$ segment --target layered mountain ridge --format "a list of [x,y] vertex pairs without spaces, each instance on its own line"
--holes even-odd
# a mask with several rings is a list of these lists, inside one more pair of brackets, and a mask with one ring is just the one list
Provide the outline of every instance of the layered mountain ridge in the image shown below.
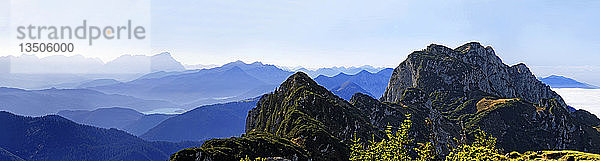
[[100,108],[93,110],[63,110],[56,113],[60,116],[81,124],[90,125],[103,128],[116,128],[130,133],[134,135],[138,136],[146,132],[163,121],[176,115],[162,114],[144,114],[139,112],[132,109],[119,107],[112,107],[110,108]]
[[0,111],[0,128],[4,130],[0,136],[0,160],[8,159],[4,155],[10,155],[15,160],[43,161],[48,160],[74,161],[89,160],[100,160],[115,161],[120,160],[143,161],[158,161],[168,157],[169,154],[181,148],[197,145],[199,143],[191,142],[184,143],[152,142],[146,141],[125,132],[114,129],[104,129],[76,123],[56,115],[49,115],[41,117],[27,117],[15,115],[4,111]]

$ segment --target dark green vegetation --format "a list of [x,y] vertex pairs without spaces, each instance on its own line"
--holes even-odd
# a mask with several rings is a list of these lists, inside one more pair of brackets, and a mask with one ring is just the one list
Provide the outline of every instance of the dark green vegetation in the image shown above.
[[286,80],[274,93],[265,95],[261,99],[257,104],[257,107],[252,109],[248,114],[246,125],[246,132],[261,131],[271,133],[281,137],[287,138],[306,149],[311,157],[327,160],[335,160],[341,158],[348,158],[348,154],[347,141],[355,135],[359,137],[370,137],[373,135],[380,136],[381,134],[368,121],[364,115],[356,108],[346,101],[328,91],[323,87],[318,85],[307,75],[303,73],[296,73]]
[[[263,96],[257,104],[248,114],[246,121],[246,135],[236,138],[209,140],[199,148],[185,149],[171,156],[171,160],[237,160],[248,157],[253,158],[279,157],[302,160],[307,157],[313,160],[348,160],[351,156],[352,140],[360,139],[364,143],[369,140],[377,142],[385,138],[391,138],[386,131],[395,131],[401,128],[410,114],[411,126],[398,138],[408,138],[400,144],[404,151],[402,158],[420,158],[425,150],[429,155],[439,159],[448,157],[452,160],[458,160],[475,156],[491,156],[491,158],[504,158],[502,154],[510,153],[510,158],[528,157],[533,158],[540,156],[553,159],[580,155],[593,158],[593,154],[572,153],[567,151],[551,152],[555,150],[573,150],[591,153],[600,153],[600,136],[597,117],[584,111],[570,111],[560,96],[534,77],[524,64],[510,66],[503,64],[490,47],[484,47],[477,43],[469,43],[455,49],[451,49],[440,45],[431,45],[427,49],[413,53],[395,69],[385,93],[381,99],[377,100],[363,94],[355,94],[348,102],[326,90],[303,73],[297,73],[288,78],[275,92]],[[280,146],[283,152],[279,153],[267,149]],[[257,133],[262,134],[263,139],[257,139]],[[543,151],[537,154],[528,151]]]
[[89,160],[108,161],[112,160],[117,161],[125,160],[130,161],[160,161],[164,160],[172,153],[182,148],[198,145],[198,143],[187,143],[177,144],[165,142],[148,142],[125,132],[114,129],[104,129],[75,123],[59,116],[54,115],[50,115],[42,117],[27,117],[19,116],[6,112],[0,112],[0,129],[2,129],[0,136],[0,147],[6,151],[0,152],[3,156],[12,154],[28,161],[46,161],[50,160],[63,161],[74,161]]
[[306,160],[308,152],[294,142],[268,133],[260,132],[251,132],[241,137],[234,137],[227,139],[215,139],[207,141],[205,143],[201,148],[190,148],[182,150],[171,156],[171,160],[206,160],[210,159],[219,160],[238,160],[245,157],[256,158],[262,156],[288,156],[289,159],[293,159]]

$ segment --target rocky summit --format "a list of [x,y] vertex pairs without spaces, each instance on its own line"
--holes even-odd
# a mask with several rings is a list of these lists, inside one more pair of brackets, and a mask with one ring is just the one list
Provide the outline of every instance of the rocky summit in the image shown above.
[[415,51],[394,70],[386,91],[380,101],[394,103],[402,101],[406,91],[419,89],[426,93],[427,97],[423,104],[431,107],[443,115],[466,133],[481,129],[497,138],[499,147],[508,152],[515,151],[522,152],[536,150],[548,150],[567,149],[598,153],[600,152],[600,133],[596,132],[593,127],[598,125],[596,116],[587,115],[583,110],[570,112],[568,107],[561,97],[548,86],[539,81],[523,63],[511,66],[504,64],[491,47],[483,47],[480,43],[471,42],[454,49],[439,45],[432,44],[422,51]]
[[[398,128],[409,117],[412,124],[407,135],[414,140],[408,147],[417,147],[418,143],[431,142],[439,159],[448,155],[457,144],[473,142],[476,132],[481,130],[497,139],[497,147],[501,153],[553,150],[575,150],[585,152],[600,153],[600,119],[584,110],[571,111],[561,97],[544,84],[537,80],[524,64],[509,66],[503,63],[490,47],[484,47],[473,41],[454,49],[438,45],[431,45],[424,50],[411,53],[394,71],[384,94],[379,100],[360,93],[354,94],[349,101],[342,99],[318,84],[307,75],[300,72],[292,75],[273,92],[262,96],[255,107],[249,111],[246,120],[246,133],[240,137],[208,140],[201,147],[184,149],[172,155],[170,160],[238,160],[242,158],[275,158],[293,160],[348,160],[354,138],[359,138],[364,142],[383,140],[386,128]],[[410,149],[408,155],[414,155],[418,152]]]
[[566,104],[561,97],[548,86],[539,81],[524,64],[519,64],[511,66],[504,64],[491,47],[484,47],[480,44],[476,42],[471,42],[454,49],[439,45],[434,44],[430,45],[424,50],[414,52],[394,70],[386,91],[381,99],[383,102],[395,102],[399,100],[404,90],[410,87],[419,88],[429,93],[435,92],[450,95],[455,98],[465,97],[482,92],[488,94],[504,98],[522,98],[530,102],[539,103],[543,99],[556,99],[562,106],[566,107]]

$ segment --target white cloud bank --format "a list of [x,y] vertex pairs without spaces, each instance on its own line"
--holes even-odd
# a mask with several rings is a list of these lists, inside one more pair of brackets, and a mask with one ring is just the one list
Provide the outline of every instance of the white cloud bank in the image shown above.
[[588,111],[596,115],[596,116],[600,116],[600,89],[590,89],[570,88],[554,88],[553,90],[560,94],[567,104],[577,109],[583,109]]

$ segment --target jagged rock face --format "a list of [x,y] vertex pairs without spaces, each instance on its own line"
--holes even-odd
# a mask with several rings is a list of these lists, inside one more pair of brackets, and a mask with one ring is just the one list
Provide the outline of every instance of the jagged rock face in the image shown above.
[[414,142],[432,142],[439,154],[445,155],[449,153],[449,147],[455,146],[453,141],[452,143],[452,138],[458,138],[460,128],[441,115],[438,111],[431,108],[431,103],[427,101],[427,95],[422,91],[418,89],[408,89],[410,90],[405,90],[400,103],[383,103],[367,95],[356,93],[352,98],[350,102],[368,117],[371,123],[379,129],[382,130],[389,126],[396,127],[400,127],[402,123],[406,118],[406,114],[410,114],[412,125],[409,135],[416,140]]
[[[524,64],[519,64],[512,66],[505,65],[495,54],[491,47],[484,47],[477,43],[469,43],[453,49],[438,45],[430,45],[426,50],[413,52],[408,58],[397,67],[393,73],[386,91],[381,99],[385,102],[398,103],[407,103],[406,98],[421,95],[428,95],[428,98],[414,99],[408,107],[428,106],[432,107],[432,113],[439,113],[469,134],[480,128],[498,139],[498,146],[507,152],[518,151],[570,149],[596,153],[600,152],[600,134],[593,127],[598,125],[598,119],[582,111],[571,113],[567,111],[567,106],[561,97],[544,84],[537,80]],[[422,89],[422,93],[414,88]]]
[[504,98],[523,98],[529,101],[537,103],[542,99],[557,99],[562,106],[566,108],[566,105],[561,97],[547,86],[535,78],[535,77],[524,64],[519,64],[512,66],[505,65],[495,54],[491,47],[483,47],[479,43],[473,42],[454,49],[439,45],[432,44],[422,51],[416,51],[409,55],[407,59],[403,62],[394,70],[386,91],[380,100],[387,102],[398,102],[405,88],[414,87],[422,89],[428,93],[446,91],[464,93],[467,97],[469,93],[479,91]]
[[474,117],[464,117],[460,120],[464,122],[469,130],[473,130],[479,128],[498,139],[498,146],[506,152],[516,151],[520,152],[542,150],[560,150],[565,149],[596,153],[600,152],[600,133],[596,132],[594,128],[577,121],[577,119],[572,117],[556,100],[542,100],[542,104],[533,104],[521,99],[490,99],[489,102],[500,102],[491,104],[479,103],[477,105],[479,110]]
[[381,136],[381,132],[374,127],[359,110],[344,100],[333,94],[325,88],[320,86],[307,75],[300,72],[293,75],[289,78],[273,93],[264,95],[253,109],[249,111],[246,124],[246,132],[262,131],[274,134],[281,137],[287,138],[307,149],[312,158],[318,160],[347,160],[349,153],[349,148],[347,145],[352,138],[356,135],[361,138],[369,138],[375,135],[376,137]]
[[581,123],[594,127],[600,126],[600,119],[596,116],[593,114],[587,111],[583,110],[579,109],[581,110],[575,110],[577,111],[573,112],[573,116],[578,119]]

